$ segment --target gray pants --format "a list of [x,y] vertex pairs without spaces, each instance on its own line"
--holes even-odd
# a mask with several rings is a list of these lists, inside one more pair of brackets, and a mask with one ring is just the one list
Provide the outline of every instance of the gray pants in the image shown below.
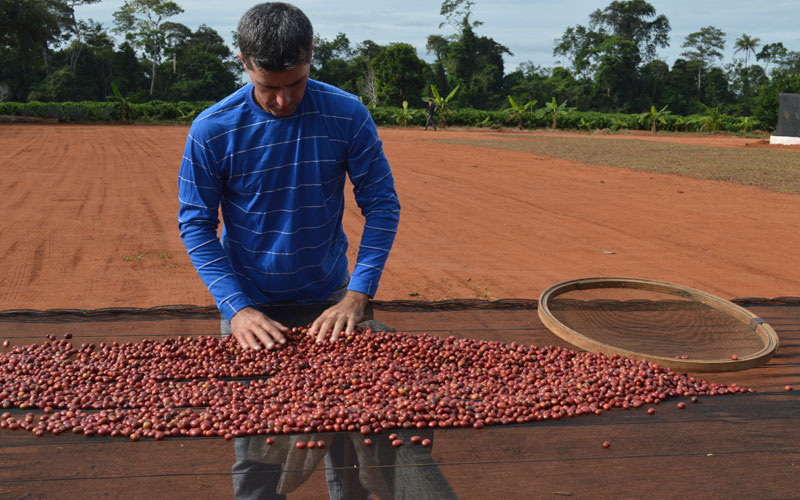
[[[231,467],[235,499],[260,500],[285,500],[286,496],[277,492],[283,470],[283,464],[252,460],[248,456],[252,441],[264,441],[262,435],[235,439],[235,447],[236,463]],[[349,475],[336,472],[349,464],[344,463],[351,453],[347,453],[342,445],[344,440],[337,436],[329,451],[325,456],[326,474],[329,495],[332,500],[351,499],[369,499],[369,493],[361,487],[357,479],[353,482]],[[337,302],[344,298],[350,280],[348,276],[337,289],[329,295],[325,302]],[[232,334],[231,324],[223,317],[221,321],[221,334],[223,338]]]
[[[331,500],[371,500],[370,491],[387,500],[449,500],[457,498],[433,460],[429,449],[418,446],[393,447],[385,436],[375,440],[375,446],[365,447],[360,433],[325,433],[322,437],[329,441],[324,458],[327,489]],[[290,492],[308,478],[319,462],[310,457],[303,463],[299,463],[294,443],[298,436],[274,436],[275,442],[270,451],[265,449],[264,436],[253,436],[235,439],[236,461],[232,468],[235,499],[286,500],[285,492]],[[328,298],[325,302],[338,302],[345,296],[349,282],[349,276]],[[395,331],[375,319],[362,322],[359,326],[377,331]],[[413,433],[433,439],[433,430],[419,430],[409,431],[398,429],[398,434],[408,441]],[[223,318],[220,328],[223,338],[232,333],[229,322]],[[299,457],[306,457],[309,453],[300,453]],[[401,467],[386,467],[393,464]]]

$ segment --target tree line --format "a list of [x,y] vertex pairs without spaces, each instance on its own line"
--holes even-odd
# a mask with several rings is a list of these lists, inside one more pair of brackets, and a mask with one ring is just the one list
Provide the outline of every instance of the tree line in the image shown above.
[[[645,0],[618,0],[589,14],[586,25],[570,26],[554,44],[554,55],[564,60],[553,68],[545,68],[528,61],[512,71],[505,71],[504,56],[512,54],[509,48],[489,36],[479,35],[481,21],[473,19],[473,0],[443,0],[440,11],[443,20],[438,29],[449,26],[453,34],[430,34],[425,48],[432,62],[421,59],[412,45],[402,42],[380,45],[368,40],[353,44],[343,32],[330,40],[316,36],[311,76],[356,94],[371,108],[383,106],[421,108],[433,94],[452,97],[447,106],[492,111],[525,107],[525,103],[560,103],[574,109],[611,113],[639,113],[658,110],[684,116],[713,110],[733,116],[754,117],[766,126],[775,125],[779,92],[800,92],[800,52],[788,50],[781,41],[765,41],[743,34],[734,41],[732,62],[723,65],[726,33],[711,24],[685,36],[681,56],[670,65],[658,57],[658,51],[669,46],[670,21]],[[134,101],[215,101],[241,86],[239,62],[220,34],[205,24],[194,30],[170,20],[184,11],[176,2],[161,0],[128,0],[114,14],[114,24],[110,31],[95,21],[75,19],[75,7],[101,0],[0,0],[0,101],[101,101],[121,96]],[[112,35],[123,37],[118,45]]]

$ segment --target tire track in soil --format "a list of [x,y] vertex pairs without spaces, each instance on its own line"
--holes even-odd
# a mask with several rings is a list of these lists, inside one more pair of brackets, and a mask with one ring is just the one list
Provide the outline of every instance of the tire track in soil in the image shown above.
[[45,243],[41,241],[36,247],[33,254],[31,261],[30,270],[27,281],[28,285],[35,283],[41,272],[44,260],[45,251],[44,250]]

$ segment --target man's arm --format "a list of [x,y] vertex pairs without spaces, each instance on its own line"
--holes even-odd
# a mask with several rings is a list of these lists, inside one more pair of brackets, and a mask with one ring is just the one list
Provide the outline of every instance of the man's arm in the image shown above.
[[366,109],[362,107],[359,121],[354,119],[354,132],[348,156],[348,172],[354,187],[355,198],[365,220],[358,256],[346,295],[339,303],[328,309],[314,322],[309,330],[310,335],[316,336],[318,341],[322,341],[331,329],[330,341],[335,341],[343,331],[348,336],[361,318],[368,300],[375,295],[382,272],[394,241],[399,221],[400,207],[390,167],[382,149],[374,122]]
[[243,348],[259,349],[261,345],[271,348],[277,343],[285,343],[284,333],[288,331],[287,327],[271,319],[254,307],[243,291],[217,236],[219,203],[222,184],[217,170],[213,152],[201,137],[203,133],[193,126],[189,134],[181,164],[179,176],[179,224],[180,234],[195,268],[215,300],[217,307],[230,323],[233,336]]

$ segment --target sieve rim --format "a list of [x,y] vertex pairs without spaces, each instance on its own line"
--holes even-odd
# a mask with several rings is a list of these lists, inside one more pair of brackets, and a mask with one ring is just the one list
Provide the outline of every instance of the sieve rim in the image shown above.
[[[609,356],[616,355],[645,360],[677,371],[692,372],[721,372],[745,370],[759,366],[769,361],[777,350],[779,345],[779,338],[771,326],[758,316],[732,302],[700,290],[677,284],[649,279],[624,277],[591,277],[570,280],[554,284],[542,292],[539,298],[538,315],[545,327],[560,338],[579,348],[592,352],[599,352]],[[602,342],[572,329],[558,320],[549,307],[550,300],[563,294],[575,290],[603,289],[601,288],[627,288],[659,292],[674,295],[701,303],[727,314],[747,326],[762,343],[763,347],[755,353],[744,354],[735,359],[678,359],[632,350]]]

